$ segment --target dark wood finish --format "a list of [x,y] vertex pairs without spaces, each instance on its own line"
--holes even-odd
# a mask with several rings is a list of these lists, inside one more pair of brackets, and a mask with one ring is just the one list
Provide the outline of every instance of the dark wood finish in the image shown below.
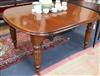
[[[92,10],[95,11],[100,15],[100,4],[93,3],[91,2],[87,2],[84,0],[68,0],[69,3],[71,3],[84,7]],[[96,42],[97,36],[99,40],[100,31],[99,28],[100,24],[100,20],[98,20],[96,26],[95,35],[94,36],[93,46],[94,48]],[[99,35],[98,33],[99,31]]]
[[32,4],[33,1],[40,1],[38,0],[16,0],[16,5],[23,5]]
[[[90,10],[76,5],[70,4],[68,4],[68,10],[63,12],[55,13],[43,14],[39,14],[33,13],[32,15],[31,8],[32,10],[32,5],[30,5],[18,7],[11,8],[4,11],[3,17],[6,22],[9,23],[9,24],[11,27],[19,29],[19,30],[28,34],[31,36],[31,39],[33,46],[34,51],[35,49],[34,53],[35,65],[36,71],[39,75],[41,60],[41,45],[45,37],[46,38],[48,36],[53,35],[51,36],[58,34],[62,32],[64,32],[70,29],[80,26],[80,24],[88,24],[87,27],[86,35],[85,37],[85,41],[84,41],[85,43],[84,48],[88,48],[87,47],[89,43],[91,31],[92,26],[93,27],[92,23],[97,20],[99,19],[99,18],[98,14],[93,11]],[[19,10],[21,11],[18,11]]]
[[91,2],[87,2],[84,0],[68,0],[69,3],[71,3],[84,7],[95,11],[100,14],[100,4],[98,4]]
[[15,48],[16,48],[17,44],[16,46],[17,42],[16,35],[16,29],[10,26],[10,32],[12,40],[13,43]]
[[84,48],[87,48],[89,45],[91,34],[93,27],[93,23],[89,23],[86,30],[85,40],[83,41],[85,41],[84,44]]
[[14,2],[14,0],[0,0],[0,19],[2,19],[2,14],[5,9],[12,7],[15,5]]

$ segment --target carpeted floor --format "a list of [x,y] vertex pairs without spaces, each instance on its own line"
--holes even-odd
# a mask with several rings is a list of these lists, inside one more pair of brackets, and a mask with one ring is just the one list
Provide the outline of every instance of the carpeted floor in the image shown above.
[[7,25],[3,23],[1,24],[0,22],[0,36],[4,35],[8,33],[9,33],[9,29],[8,25]]
[[[53,65],[47,68],[42,71],[41,72],[41,76],[100,76],[100,43],[99,43],[97,44],[96,44],[95,48],[92,48],[92,47],[85,50],[83,50],[75,54],[73,54],[73,55],[66,58],[62,60],[57,63],[56,63]],[[38,75],[34,75],[32,76],[36,76]]]
[[[17,35],[17,42],[18,40],[17,45],[17,49],[15,49],[11,40],[10,34],[5,35],[1,36],[0,40],[1,39],[3,43],[3,45],[1,46],[0,53],[0,70],[4,69],[22,60],[23,60],[23,58],[27,57],[32,56],[34,50],[33,50],[30,38],[30,36],[25,34],[26,33],[18,32]],[[51,42],[49,39],[46,39],[43,41],[43,45],[42,46],[43,50],[46,50],[52,47],[55,47],[60,45],[66,42],[67,40],[68,42],[68,38],[60,35],[59,36],[55,36]]]
[[[65,37],[69,37],[70,39],[67,43],[63,43],[62,45],[52,48],[48,49],[45,51],[43,51],[42,56],[42,61],[41,70],[43,70],[53,65],[58,62],[63,60],[64,59],[69,57],[70,56],[83,50],[84,35],[85,31],[85,25],[84,27],[80,27],[64,34]],[[23,61],[21,61],[18,63],[14,65],[9,67],[9,68],[4,69],[0,71],[0,76],[31,76],[35,74],[34,65],[34,61],[33,57],[27,57],[29,58],[24,58]],[[90,43],[90,47],[92,44],[94,35],[93,33],[91,39]],[[97,42],[99,42],[98,40]]]

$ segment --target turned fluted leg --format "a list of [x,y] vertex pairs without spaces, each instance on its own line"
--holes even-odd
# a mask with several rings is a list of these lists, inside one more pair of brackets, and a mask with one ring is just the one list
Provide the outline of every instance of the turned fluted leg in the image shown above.
[[43,37],[39,36],[35,36],[31,35],[31,39],[33,46],[34,52],[33,56],[34,54],[35,67],[36,72],[39,76],[41,74],[39,73],[40,71],[41,58],[41,52],[42,48],[41,45],[44,39]]
[[16,34],[16,29],[12,27],[10,27],[10,32],[12,40],[12,41],[13,42],[15,49],[17,45]]
[[85,35],[84,45],[84,49],[88,47],[89,46],[90,38],[91,40],[91,35],[93,27],[93,24],[91,23],[90,22],[87,26],[86,32]]

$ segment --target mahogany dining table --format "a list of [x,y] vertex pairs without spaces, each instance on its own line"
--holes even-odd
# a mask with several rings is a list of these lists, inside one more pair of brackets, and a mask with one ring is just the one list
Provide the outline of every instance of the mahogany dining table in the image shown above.
[[51,13],[51,12],[47,14],[41,13],[43,14],[33,13],[32,12],[32,5],[21,6],[17,7],[10,8],[5,10],[3,14],[3,16],[4,20],[8,23],[10,28],[10,32],[13,44],[14,44],[15,48],[17,48],[16,30],[17,29],[21,30],[20,31],[30,35],[31,41],[33,45],[33,49],[34,51],[33,53],[35,66],[36,72],[39,76],[40,74],[41,56],[42,48],[41,46],[44,39],[45,39],[49,36],[56,35],[60,33],[65,32],[70,29],[75,28],[79,26],[81,26],[81,24],[88,24],[83,26],[87,26],[86,32],[85,34],[84,45],[84,49],[88,47],[89,45],[90,37],[92,30],[94,22],[98,20],[99,19],[99,15],[95,12],[91,10],[85,8],[72,4],[68,3],[68,9],[65,11],[55,13]]
[[[71,3],[84,7],[92,10],[98,13],[100,17],[100,3],[97,2],[100,0],[93,0],[88,2],[88,0],[87,1],[85,0],[68,0],[69,3]],[[97,36],[99,40],[100,36],[100,26],[99,28],[100,24],[100,20],[98,20],[96,24],[95,35],[94,34],[93,47],[94,47],[96,42]],[[94,1],[95,1],[95,2],[94,3]]]

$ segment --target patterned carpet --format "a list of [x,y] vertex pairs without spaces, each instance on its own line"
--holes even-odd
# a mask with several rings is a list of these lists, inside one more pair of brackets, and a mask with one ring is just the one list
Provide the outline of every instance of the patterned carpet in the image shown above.
[[[56,63],[53,65],[47,68],[42,71],[41,72],[41,76],[100,76],[100,43],[96,44],[95,48],[92,48],[92,47],[81,51],[66,58],[61,61],[60,61],[57,63]],[[38,75],[34,75],[32,76],[36,76]]]
[[[45,51],[43,55],[42,70],[41,72],[42,76],[99,76],[97,70],[95,66],[96,66],[96,62],[98,61],[98,57],[95,56],[97,55],[94,51],[89,51],[94,48],[89,48],[87,52],[82,50],[83,48],[84,35],[83,34],[85,28],[83,27],[81,28],[75,29],[75,30],[68,33],[63,36],[59,36],[55,37],[53,41],[47,39],[44,41],[45,45],[43,46]],[[3,44],[4,50],[1,46],[0,51],[0,75],[3,76],[31,76],[35,74],[34,68],[33,65],[34,59],[33,61],[32,53],[32,49],[31,42],[29,36],[23,33],[18,33],[17,36],[18,44],[17,49],[14,49],[11,40],[10,35],[8,34],[1,36],[3,35],[0,35],[0,40],[3,41],[4,46]],[[95,51],[96,49],[100,50],[97,48],[100,47],[100,44],[98,44],[97,46],[96,44]],[[69,42],[67,37],[70,37],[70,41]],[[98,55],[99,54],[99,51],[97,51]],[[68,43],[65,42],[68,41]],[[56,45],[57,43],[58,47]],[[59,47],[60,44],[61,47]],[[6,33],[5,30],[4,32]],[[92,45],[92,40],[91,43]],[[56,48],[51,48],[54,47]],[[47,51],[45,50],[48,49]],[[1,34],[2,34],[1,32],[0,33]],[[77,42],[77,46],[76,44]],[[97,58],[97,60],[95,59]],[[59,45],[58,44],[59,42]],[[2,51],[3,50],[5,51]],[[91,75],[92,74],[94,75]]]
[[[24,57],[28,57],[32,56],[32,51],[33,53],[32,46],[29,35],[27,35],[23,33],[19,32],[18,34],[17,32],[17,42],[18,40],[17,45],[17,49],[14,49],[11,39],[9,34],[1,36],[0,39],[1,41],[2,39],[3,45],[4,46],[0,46],[0,70],[4,69],[12,65],[17,63],[22,60],[26,58]],[[55,47],[64,43],[69,40],[67,39],[69,38],[62,36],[58,35],[60,36],[56,36],[52,39],[54,40],[50,40],[50,37],[49,39],[45,39],[43,42],[42,48],[44,49],[42,50],[45,50],[49,48]]]

